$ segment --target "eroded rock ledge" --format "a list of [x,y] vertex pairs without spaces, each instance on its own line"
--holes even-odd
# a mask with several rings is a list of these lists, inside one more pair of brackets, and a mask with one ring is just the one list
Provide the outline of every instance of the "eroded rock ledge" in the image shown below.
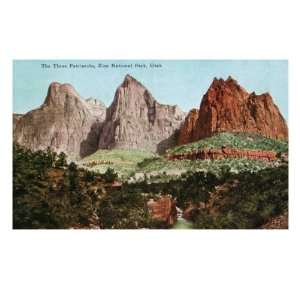
[[243,150],[234,148],[227,148],[223,147],[222,149],[203,149],[196,151],[191,152],[172,155],[167,155],[166,158],[173,161],[176,160],[194,160],[217,159],[230,159],[244,158],[257,160],[257,159],[261,160],[272,161],[278,159],[278,155],[275,151],[253,150],[246,150],[248,149]]

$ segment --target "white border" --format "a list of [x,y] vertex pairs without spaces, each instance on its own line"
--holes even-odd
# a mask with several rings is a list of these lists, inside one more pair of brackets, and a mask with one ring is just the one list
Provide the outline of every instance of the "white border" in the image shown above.
[[[107,1],[105,5],[98,1],[11,1],[1,1],[0,22],[1,37],[0,60],[1,139],[0,152],[2,174],[0,191],[1,233],[1,299],[133,299],[189,299],[197,297],[204,299],[299,299],[298,279],[295,275],[299,267],[299,198],[296,193],[296,172],[299,168],[299,147],[297,131],[298,127],[300,93],[299,82],[300,75],[298,35],[299,21],[297,1],[234,1],[155,1]],[[151,58],[156,59],[289,59],[289,108],[290,148],[290,229],[286,231],[72,231],[11,231],[11,147],[12,77],[12,59],[42,59],[46,58],[57,59]]]

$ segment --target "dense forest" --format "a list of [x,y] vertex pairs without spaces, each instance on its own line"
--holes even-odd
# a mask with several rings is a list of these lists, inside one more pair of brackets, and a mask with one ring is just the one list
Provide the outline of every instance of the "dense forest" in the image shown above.
[[288,210],[288,168],[286,164],[279,167],[261,170],[255,173],[249,171],[245,171],[237,174],[230,173],[228,169],[224,168],[223,172],[219,177],[211,173],[199,172],[194,173],[188,172],[177,179],[166,182],[162,182],[147,184],[146,181],[139,183],[133,185],[134,189],[139,188],[146,193],[155,193],[171,194],[177,201],[177,206],[185,211],[189,211],[188,219],[193,222],[194,228],[204,229],[238,229],[257,228],[264,224],[272,217],[282,214]]
[[122,229],[147,228],[168,228],[173,227],[150,217],[147,205],[148,199],[155,199],[162,195],[171,195],[176,202],[176,206],[184,212],[185,216],[192,224],[193,228],[202,229],[216,228],[227,229],[259,228],[271,218],[287,212],[288,208],[288,164],[283,162],[280,166],[267,168],[255,172],[246,170],[239,173],[231,173],[229,168],[225,166],[218,175],[203,171],[193,172],[189,171],[176,178],[158,182],[152,182],[145,178],[141,181],[131,183],[125,182],[116,186],[118,175],[110,167],[103,175],[77,166],[74,162],[68,163],[66,155],[62,153],[58,154],[50,150],[33,152],[14,143],[13,164],[13,227],[17,229],[32,229],[36,228],[47,229],[85,228]]

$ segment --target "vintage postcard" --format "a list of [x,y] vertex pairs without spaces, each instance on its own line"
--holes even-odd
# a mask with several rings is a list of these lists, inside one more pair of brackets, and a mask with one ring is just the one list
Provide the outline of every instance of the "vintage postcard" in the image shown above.
[[13,229],[288,229],[288,62],[283,60],[15,60],[13,67]]

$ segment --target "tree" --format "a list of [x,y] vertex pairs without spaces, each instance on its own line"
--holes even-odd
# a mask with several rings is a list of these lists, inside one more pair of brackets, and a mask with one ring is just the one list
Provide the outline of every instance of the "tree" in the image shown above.
[[[89,190],[89,184],[83,181],[79,185],[79,171],[75,163],[71,163],[69,167],[61,172],[57,172],[59,178],[54,179],[50,176],[39,176],[43,173],[47,173],[48,169],[53,167],[48,163],[53,157],[50,151],[39,151],[33,152],[14,143],[13,152],[13,228],[20,229],[49,228],[68,228],[76,226],[89,226],[90,218],[95,210],[99,205],[99,199],[98,195]],[[60,155],[61,162],[65,162],[65,155]]]
[[77,165],[73,162],[71,162],[68,167],[68,172],[69,186],[69,190],[72,191],[77,190],[79,184],[78,171]]
[[96,174],[94,172],[87,170],[85,170],[84,173],[84,180],[88,182],[93,182],[95,180]]
[[109,167],[103,175],[103,179],[108,183],[112,183],[113,182],[118,178],[118,174],[114,171],[115,170]]
[[67,162],[66,157],[67,157],[65,153],[64,152],[60,152],[57,159],[56,159],[55,163],[55,167],[63,167],[67,166]]
[[53,167],[54,165],[56,160],[57,154],[56,152],[52,151],[50,147],[47,147],[46,155],[45,159],[47,164],[47,167]]

